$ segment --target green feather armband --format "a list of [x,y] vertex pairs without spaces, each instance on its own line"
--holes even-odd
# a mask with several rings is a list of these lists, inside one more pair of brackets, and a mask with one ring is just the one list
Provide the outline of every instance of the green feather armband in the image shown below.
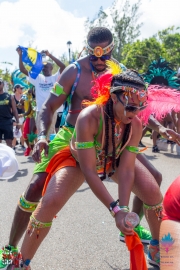
[[130,152],[137,154],[138,154],[146,150],[148,148],[146,147],[141,150],[138,149],[140,148],[133,146],[126,146],[126,148],[124,149],[126,149]]
[[76,150],[80,149],[84,149],[93,148],[94,146],[94,142],[75,142],[75,149],[78,149]]
[[50,92],[55,95],[58,96],[63,95],[61,94],[68,95],[64,92],[63,87],[64,86],[62,86],[58,83],[56,82]]

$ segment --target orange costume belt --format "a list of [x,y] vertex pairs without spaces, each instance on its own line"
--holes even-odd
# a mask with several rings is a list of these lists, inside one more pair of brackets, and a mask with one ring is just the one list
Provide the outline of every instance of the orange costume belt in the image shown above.
[[[48,174],[47,178],[46,179],[42,193],[42,195],[43,197],[45,193],[49,182],[52,176],[59,170],[66,167],[76,167],[77,162],[71,153],[70,148],[69,146],[68,146],[56,153],[50,161],[46,169],[46,171]],[[111,163],[111,161],[107,163],[106,170],[108,170],[111,166],[112,161]],[[98,167],[97,173],[102,173],[104,170],[104,168],[100,168]]]

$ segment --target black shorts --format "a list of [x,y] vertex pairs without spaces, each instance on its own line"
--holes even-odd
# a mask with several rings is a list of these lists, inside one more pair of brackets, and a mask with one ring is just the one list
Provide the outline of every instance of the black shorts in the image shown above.
[[0,140],[6,140],[10,139],[8,140],[13,140],[14,136],[13,135],[13,123],[12,125],[8,125],[3,127],[0,127]]
[[60,126],[62,114],[63,113],[59,112],[57,114],[57,120],[55,126],[55,128],[59,128]]

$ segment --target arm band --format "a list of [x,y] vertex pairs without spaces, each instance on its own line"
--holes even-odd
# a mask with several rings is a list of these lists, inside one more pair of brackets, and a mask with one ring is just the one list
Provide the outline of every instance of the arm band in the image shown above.
[[142,149],[143,150],[139,150],[139,148],[134,146],[126,146],[126,148],[124,148],[130,152],[137,154],[138,154],[147,149],[147,147]]
[[75,149],[78,149],[76,150],[80,149],[84,149],[93,148],[94,146],[94,142],[75,142]]
[[56,82],[53,87],[50,91],[51,93],[57,96],[60,96],[61,94],[68,95],[64,92],[63,88],[64,87],[59,84],[59,83]]

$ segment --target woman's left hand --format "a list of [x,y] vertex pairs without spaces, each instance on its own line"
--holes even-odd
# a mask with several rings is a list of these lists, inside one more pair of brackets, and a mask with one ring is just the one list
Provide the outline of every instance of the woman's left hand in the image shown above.
[[125,226],[125,217],[128,213],[127,212],[119,211],[120,212],[116,213],[115,218],[116,225],[119,230],[125,235],[134,235],[133,229],[129,228],[130,227]]

